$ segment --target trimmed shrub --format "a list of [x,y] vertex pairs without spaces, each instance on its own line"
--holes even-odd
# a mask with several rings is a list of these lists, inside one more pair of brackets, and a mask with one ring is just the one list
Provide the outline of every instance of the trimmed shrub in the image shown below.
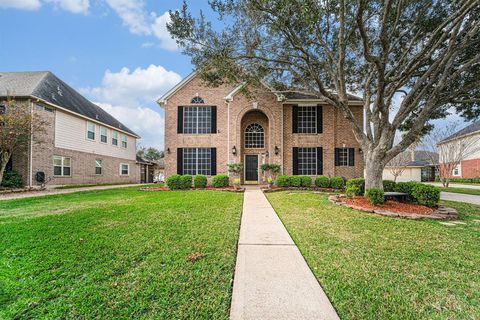
[[329,188],[330,186],[330,179],[328,177],[324,176],[320,176],[315,179],[315,185],[320,188]]
[[333,189],[344,189],[345,187],[345,180],[341,177],[337,177],[335,176],[330,178],[330,184]]
[[395,191],[408,194],[410,201],[416,201],[412,194],[413,190],[413,188],[419,183],[412,181],[408,182],[398,182],[395,186]]
[[167,186],[172,190],[177,190],[182,189],[183,186],[182,181],[182,176],[178,175],[173,175],[169,177],[168,177],[166,181]]
[[356,186],[356,194],[354,195],[360,196],[364,195],[365,189],[365,179],[363,178],[353,178],[355,179],[351,179],[346,182],[346,188],[350,188],[353,192],[354,188],[353,189],[352,186]]
[[300,176],[300,182],[302,187],[311,187],[312,183],[312,178],[308,176]]
[[192,187],[193,178],[192,175],[182,175],[181,178],[182,185],[182,189],[191,189]]
[[204,175],[196,175],[194,178],[194,187],[197,188],[206,188],[207,184],[207,177]]
[[417,203],[430,207],[436,207],[440,199],[440,189],[436,187],[431,185],[427,185],[419,183],[416,183],[412,190],[412,196]]
[[227,175],[221,174],[219,175],[217,175],[212,178],[212,185],[217,188],[221,188],[226,187],[229,185],[229,178]]
[[384,192],[382,189],[378,188],[372,188],[365,191],[365,197],[374,205],[380,204],[384,202]]
[[301,187],[302,185],[302,183],[301,176],[291,176],[290,178],[291,186],[294,187]]
[[3,179],[1,182],[1,186],[8,188],[21,188],[24,186],[22,176],[17,172],[13,170],[9,170],[4,172]]
[[276,185],[279,187],[290,187],[291,185],[291,177],[284,175],[280,176],[278,176],[276,180]]
[[393,192],[395,189],[396,182],[391,180],[383,180],[383,186],[384,192]]
[[352,197],[361,195],[360,194],[360,190],[358,186],[354,184],[351,184],[346,186],[345,192],[347,196],[348,197]]

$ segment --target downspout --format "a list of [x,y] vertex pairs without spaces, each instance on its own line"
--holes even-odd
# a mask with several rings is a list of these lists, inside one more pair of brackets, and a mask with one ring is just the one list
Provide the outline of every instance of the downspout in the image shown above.
[[282,102],[281,107],[282,107],[281,114],[281,165],[281,174],[284,175],[284,165],[285,167],[284,158],[285,147],[284,144],[284,134],[285,136],[284,127],[284,112],[285,106]]
[[225,99],[225,102],[227,106],[227,151],[227,164],[230,164],[230,101],[229,99]]
[[33,114],[33,102],[30,101],[31,122],[30,125],[30,133],[29,160],[29,187],[32,187],[33,177],[33,166],[32,168],[33,160]]

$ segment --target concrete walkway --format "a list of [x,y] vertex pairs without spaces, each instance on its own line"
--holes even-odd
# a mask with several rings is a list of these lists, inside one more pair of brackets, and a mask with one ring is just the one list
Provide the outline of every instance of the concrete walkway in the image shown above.
[[480,205],[480,196],[476,195],[463,194],[450,192],[441,192],[441,194],[440,198],[443,200],[452,201],[463,202],[473,204]]
[[30,191],[18,193],[14,193],[0,194],[0,200],[8,200],[28,198],[60,194],[65,194],[83,191],[101,190],[121,188],[137,186],[139,187],[144,184],[126,184],[124,185],[97,186],[88,187],[84,187],[65,189],[49,189],[38,191]]
[[232,302],[230,318],[234,320],[267,319],[339,319],[338,315],[282,223],[262,192],[257,189],[247,189],[244,195],[243,213],[242,217],[234,281]]

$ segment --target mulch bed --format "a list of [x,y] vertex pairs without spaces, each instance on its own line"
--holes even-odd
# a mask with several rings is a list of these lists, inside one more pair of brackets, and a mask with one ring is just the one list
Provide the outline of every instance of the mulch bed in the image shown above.
[[455,209],[442,206],[435,208],[431,208],[421,205],[410,203],[405,203],[392,200],[389,200],[382,204],[378,205],[372,205],[366,198],[362,197],[347,198],[346,196],[340,195],[341,196],[335,195],[329,197],[330,201],[336,204],[362,211],[390,217],[396,217],[412,219],[426,219],[447,220],[458,219],[458,213]]
[[[236,189],[233,186],[229,186],[221,188],[217,188],[210,186],[209,186],[205,188],[201,188],[183,189],[184,190],[211,190],[215,191],[234,192],[244,192],[245,190],[244,188],[240,188]],[[140,189],[142,191],[172,191],[170,188],[166,187],[149,187]]]
[[6,188],[0,187],[0,195],[4,194],[19,193],[34,191],[41,191],[41,189],[37,187],[33,187],[17,188]]

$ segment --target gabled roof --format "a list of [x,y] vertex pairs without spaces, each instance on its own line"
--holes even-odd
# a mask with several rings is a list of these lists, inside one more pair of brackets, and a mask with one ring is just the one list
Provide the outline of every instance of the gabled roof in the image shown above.
[[439,142],[439,144],[446,142],[455,138],[457,138],[471,134],[478,132],[480,132],[480,121],[477,121],[473,123],[462,129],[451,135]]
[[[263,83],[264,86],[274,94],[276,95],[278,100],[286,102],[293,101],[323,101],[325,100],[314,94],[309,94],[293,92],[278,92],[268,86],[267,84]],[[170,97],[187,84],[197,75],[197,71],[194,71],[176,85],[156,101],[160,106],[164,105]],[[237,86],[228,94],[223,98],[227,101],[231,101],[233,98],[240,90],[245,84],[241,84]],[[357,104],[362,102],[364,100],[360,97],[356,96],[352,94],[348,94],[349,101]]]
[[0,97],[27,97],[40,99],[47,103],[104,124],[115,128],[137,137],[139,136],[108,113],[98,106],[94,104],[57,77],[52,73],[48,71],[42,71],[38,72],[0,72]]

